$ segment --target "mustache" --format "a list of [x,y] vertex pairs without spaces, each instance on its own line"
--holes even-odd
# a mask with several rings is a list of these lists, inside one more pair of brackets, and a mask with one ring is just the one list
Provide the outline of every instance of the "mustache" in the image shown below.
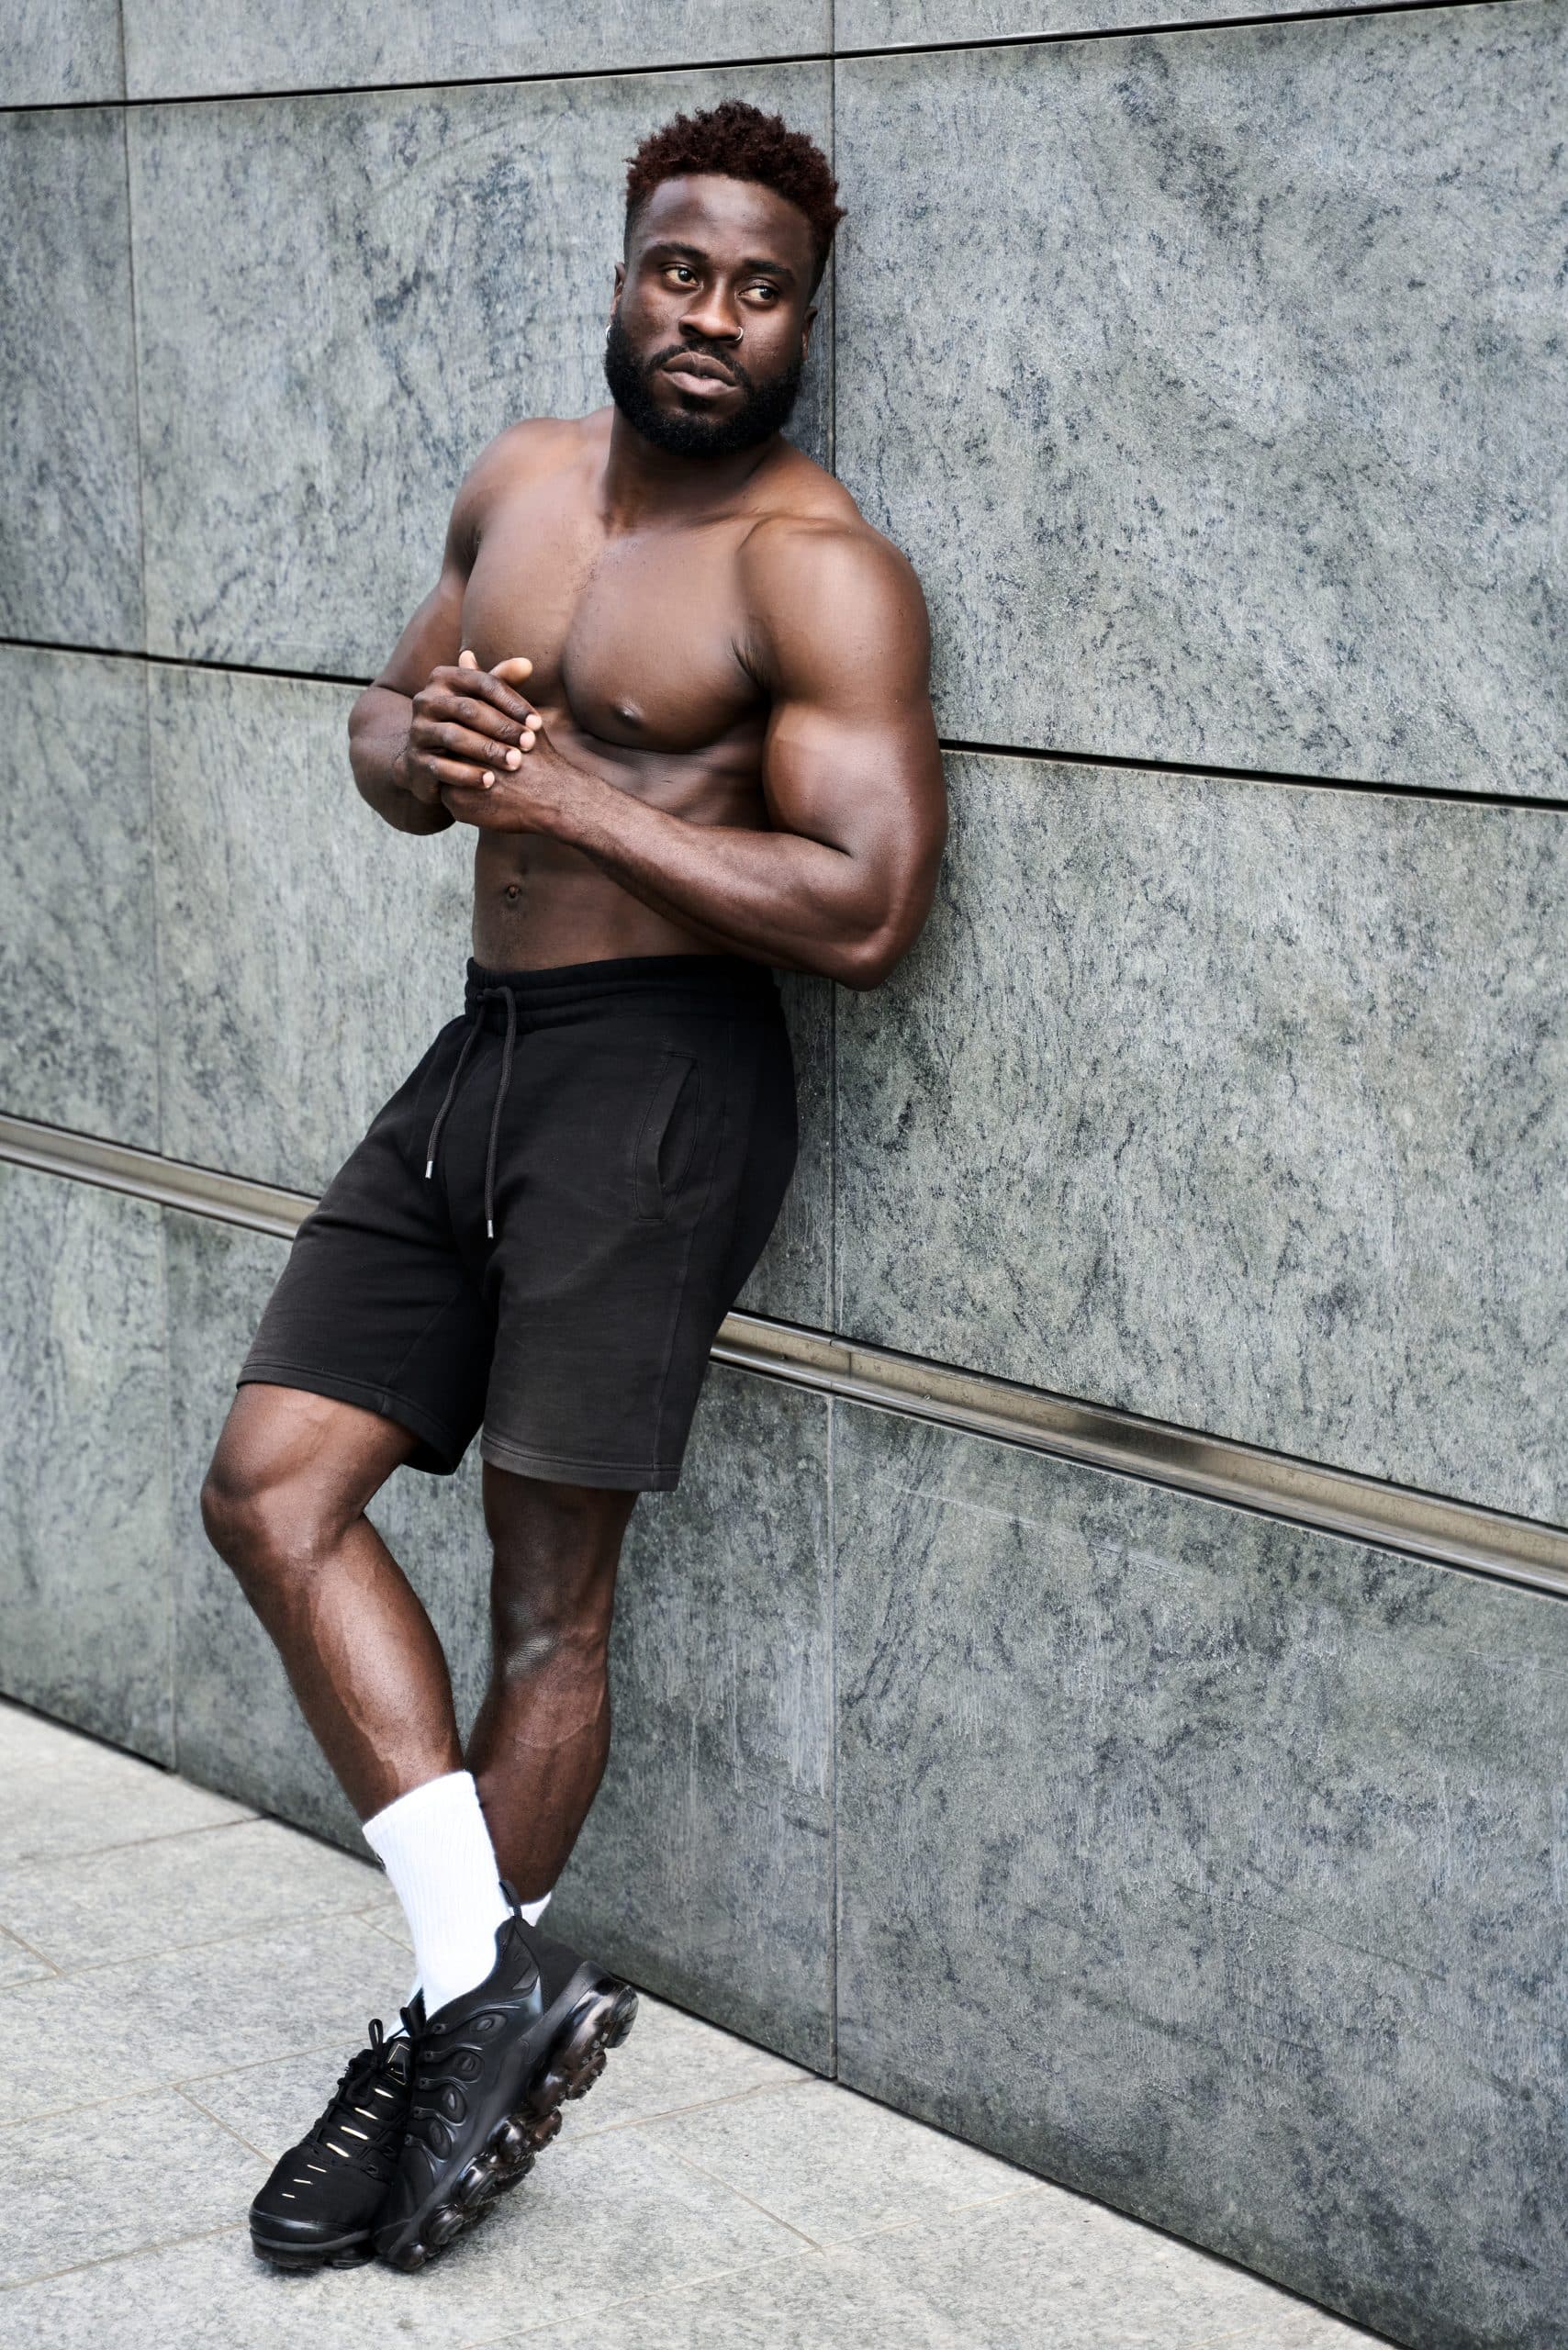
[[693,355],[708,358],[722,370],[727,378],[745,389],[753,389],[753,379],[742,364],[724,350],[699,341],[685,341],[659,352],[646,363],[646,372],[651,374]]

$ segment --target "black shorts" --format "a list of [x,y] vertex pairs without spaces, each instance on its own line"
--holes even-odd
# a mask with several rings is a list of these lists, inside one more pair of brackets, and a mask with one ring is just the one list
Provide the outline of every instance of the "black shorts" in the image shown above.
[[409,1427],[420,1438],[409,1465],[450,1475],[478,1429],[482,1458],[520,1474],[593,1486],[658,1491],[675,1487],[712,1341],[773,1227],[793,1170],[797,1146],[795,1074],[776,979],[767,967],[728,955],[674,954],[505,972],[467,960],[464,1013],[448,1024],[377,1115],[299,1227],[237,1379],[297,1386],[367,1407]]

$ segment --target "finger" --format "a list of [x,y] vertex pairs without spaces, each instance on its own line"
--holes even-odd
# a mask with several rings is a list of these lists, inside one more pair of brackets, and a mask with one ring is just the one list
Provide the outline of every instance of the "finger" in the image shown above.
[[[511,717],[487,698],[442,689],[428,690],[416,705],[410,731],[418,741],[423,730],[432,729],[432,747],[441,748],[440,733],[443,728],[456,727],[502,742],[516,742],[521,726],[529,722],[532,713],[524,702],[522,717]],[[467,679],[476,673],[463,673]]]
[[432,674],[431,686],[459,699],[482,699],[519,722],[532,712],[532,705],[500,678],[482,669],[463,667],[459,669],[439,669]]
[[434,777],[443,788],[454,785],[476,790],[487,790],[494,783],[496,773],[494,768],[478,767],[437,757],[423,757],[420,764],[425,772]]
[[494,665],[491,673],[511,686],[520,684],[532,676],[533,666],[531,660],[525,656],[514,656]]
[[472,764],[482,769],[498,763],[511,769],[519,764],[521,755],[513,741],[526,738],[527,730],[520,730],[498,718],[493,733],[459,724],[420,720],[410,728],[410,739],[420,755]]
[[457,666],[467,668],[476,668],[479,666],[471,649],[465,647],[460,651]]

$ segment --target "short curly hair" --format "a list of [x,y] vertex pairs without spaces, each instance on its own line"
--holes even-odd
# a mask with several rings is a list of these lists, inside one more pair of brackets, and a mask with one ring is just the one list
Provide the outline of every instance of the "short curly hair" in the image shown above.
[[812,292],[820,283],[844,207],[836,202],[837,185],[825,154],[807,134],[790,129],[781,118],[743,101],[730,100],[690,115],[681,113],[644,139],[629,160],[626,187],[626,228],[629,238],[636,214],[658,185],[672,177],[696,173],[713,173],[757,183],[782,196],[806,215],[816,245]]

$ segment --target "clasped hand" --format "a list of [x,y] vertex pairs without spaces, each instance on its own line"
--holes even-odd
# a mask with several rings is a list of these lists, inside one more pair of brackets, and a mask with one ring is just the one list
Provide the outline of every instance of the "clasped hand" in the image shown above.
[[[491,830],[545,830],[551,786],[566,766],[545,738],[540,715],[516,688],[532,674],[532,662],[521,656],[502,661],[487,672],[465,647],[455,666],[439,666],[414,699],[409,738],[394,776],[423,805],[443,804],[455,820]],[[537,763],[523,767],[531,754]]]

